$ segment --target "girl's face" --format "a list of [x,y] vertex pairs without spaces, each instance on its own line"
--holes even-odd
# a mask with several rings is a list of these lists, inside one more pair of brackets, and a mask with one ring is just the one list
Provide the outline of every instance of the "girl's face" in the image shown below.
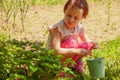
[[83,17],[83,11],[84,13],[83,9],[80,9],[76,7],[72,7],[72,8],[66,10],[64,17],[64,22],[67,28],[70,29],[75,27]]

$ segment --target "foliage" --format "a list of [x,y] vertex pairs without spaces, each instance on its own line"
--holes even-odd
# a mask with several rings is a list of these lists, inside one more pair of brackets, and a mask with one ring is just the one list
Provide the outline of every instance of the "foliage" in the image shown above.
[[8,40],[6,36],[5,38],[5,35],[0,35],[0,67],[0,80],[12,80],[16,79],[29,80],[41,80],[39,79],[47,80],[51,80],[56,78],[56,77],[60,72],[61,71],[65,70],[70,71],[70,68],[69,70],[65,67],[63,67],[60,60],[61,60],[62,56],[56,55],[54,55],[54,50],[47,50],[41,46],[36,43],[28,42],[29,41],[22,42],[15,40]]
[[[40,80],[38,79],[47,80],[52,80],[56,79],[57,75],[62,71],[66,72],[66,73],[74,75],[78,79],[80,75],[80,74],[75,72],[72,68],[63,67],[60,61],[62,57],[63,56],[60,56],[54,55],[54,50],[47,50],[40,45],[40,44],[33,42],[25,41],[9,40],[8,40],[6,35],[1,34],[0,37],[0,74],[0,80],[11,80],[15,79],[30,80]],[[120,70],[119,62],[120,56],[120,41],[119,43],[120,37],[117,38],[117,39],[110,41],[106,41],[101,43],[100,45],[100,49],[92,51],[94,52],[93,57],[104,57],[105,59],[106,73],[106,77],[101,80],[115,80],[119,79],[120,75],[119,76]],[[81,75],[83,76],[85,80],[89,80],[90,78],[90,77],[87,70],[86,71],[84,74]],[[58,78],[58,80],[67,80],[70,78]],[[68,61],[70,61],[69,59]]]

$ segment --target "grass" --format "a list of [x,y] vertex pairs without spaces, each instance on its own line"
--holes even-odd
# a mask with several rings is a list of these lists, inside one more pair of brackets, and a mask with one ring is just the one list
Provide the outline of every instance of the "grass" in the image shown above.
[[65,1],[63,0],[30,0],[30,4],[35,5],[39,5],[37,4],[42,5],[54,5],[61,4]]
[[97,56],[101,57],[99,56],[103,57],[107,57],[108,58],[112,56],[112,58],[119,58],[114,56],[119,56],[118,51],[119,53],[120,43],[120,37],[117,37],[116,39],[109,41],[107,41],[101,42],[98,50],[94,51],[94,56],[99,57]]

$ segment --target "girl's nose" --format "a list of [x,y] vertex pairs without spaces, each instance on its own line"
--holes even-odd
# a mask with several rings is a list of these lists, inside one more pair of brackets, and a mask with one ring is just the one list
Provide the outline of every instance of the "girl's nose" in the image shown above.
[[70,19],[70,22],[74,22],[74,18],[72,16]]

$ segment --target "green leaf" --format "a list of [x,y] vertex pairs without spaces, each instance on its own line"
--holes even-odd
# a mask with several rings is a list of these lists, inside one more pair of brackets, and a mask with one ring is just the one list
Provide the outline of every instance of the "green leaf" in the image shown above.
[[39,68],[32,65],[29,66],[31,67],[29,67],[31,72],[33,73],[37,71],[38,69]]
[[23,79],[21,80],[27,80],[26,76],[18,74],[15,74],[11,73],[9,78],[5,79],[8,80],[21,79],[19,80]]
[[48,54],[56,53],[55,52],[55,50],[48,50]]

